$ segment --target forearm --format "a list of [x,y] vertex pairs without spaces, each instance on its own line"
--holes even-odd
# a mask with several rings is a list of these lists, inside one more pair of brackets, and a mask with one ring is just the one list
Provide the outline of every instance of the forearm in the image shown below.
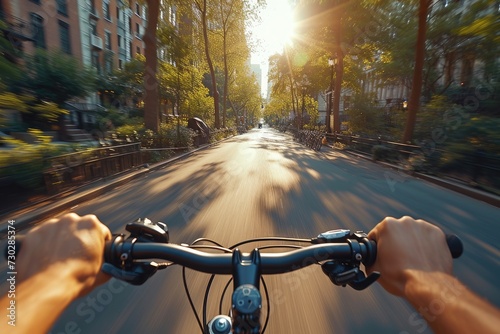
[[64,269],[60,270],[56,268],[48,269],[21,282],[16,287],[15,296],[4,296],[0,301],[0,309],[5,310],[14,302],[15,310],[15,321],[9,323],[7,317],[3,317],[0,327],[0,333],[47,333],[59,316],[72,301],[77,297],[81,290],[81,284],[72,277],[67,275]]
[[438,272],[433,273],[409,270],[404,273],[408,278],[408,283],[405,288],[405,297],[413,306],[427,321],[435,333],[498,333],[498,328],[500,328],[500,312],[488,303],[474,294],[455,278],[447,274]]

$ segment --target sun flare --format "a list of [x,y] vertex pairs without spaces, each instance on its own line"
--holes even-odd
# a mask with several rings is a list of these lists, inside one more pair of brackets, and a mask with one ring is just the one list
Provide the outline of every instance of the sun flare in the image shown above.
[[266,8],[264,14],[261,34],[264,44],[265,52],[269,54],[280,53],[283,51],[284,46],[292,42],[294,31],[293,13],[287,0],[269,0]]

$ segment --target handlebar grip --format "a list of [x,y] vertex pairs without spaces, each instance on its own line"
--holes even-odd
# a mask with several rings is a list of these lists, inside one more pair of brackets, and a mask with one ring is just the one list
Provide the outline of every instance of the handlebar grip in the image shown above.
[[446,241],[451,254],[454,259],[458,258],[462,255],[463,251],[463,244],[460,238],[457,236],[453,234],[446,234]]

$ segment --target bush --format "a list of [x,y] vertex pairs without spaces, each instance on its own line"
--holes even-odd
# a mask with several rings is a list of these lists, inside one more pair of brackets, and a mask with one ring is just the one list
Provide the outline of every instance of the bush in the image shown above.
[[353,101],[353,107],[345,111],[348,116],[348,128],[350,132],[370,135],[378,135],[383,133],[384,127],[383,110],[375,105],[372,100],[366,96],[356,95]]
[[14,139],[6,139],[2,140],[4,145],[11,149],[0,150],[0,178],[5,178],[22,187],[28,189],[36,189],[43,185],[43,173],[47,167],[47,158],[67,153],[79,149],[79,146],[74,145],[64,145],[51,143],[49,136],[44,135],[42,131],[30,128],[27,132],[36,137],[36,144],[30,144]]
[[178,128],[176,123],[169,123],[167,124],[161,124],[160,127],[159,132],[155,134],[152,130],[146,130],[142,124],[138,125],[125,125],[116,129],[116,133],[120,139],[137,142],[138,140],[144,148],[157,148],[180,147],[192,148],[195,134],[195,132],[181,125]]
[[374,145],[371,150],[372,152],[372,159],[375,161],[387,161],[391,162],[392,161],[398,160],[398,152],[395,151],[388,147],[384,145]]

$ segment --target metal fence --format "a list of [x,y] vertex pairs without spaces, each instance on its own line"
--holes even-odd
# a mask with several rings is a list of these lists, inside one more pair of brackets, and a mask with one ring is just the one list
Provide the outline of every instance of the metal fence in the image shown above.
[[47,159],[46,163],[49,167],[43,172],[44,183],[48,193],[52,194],[57,193],[67,188],[83,184],[98,179],[108,177],[133,168],[142,165],[141,148],[140,142],[130,144],[100,148],[58,156]]
[[500,189],[500,156],[486,153],[480,150],[457,153],[437,148],[435,145],[412,145],[389,141],[378,138],[366,138],[354,135],[334,134],[325,134],[329,142],[344,144],[350,149],[361,153],[371,155],[374,160],[383,160],[400,164],[402,163],[408,165],[412,170],[440,174],[468,183],[479,184],[485,185],[496,189]]
[[[190,147],[155,148],[151,149],[142,148],[140,142],[126,144],[99,148],[68,154],[50,158],[45,161],[45,165],[49,166],[43,173],[43,177],[46,190],[50,194],[56,194],[69,188],[82,185],[89,182],[118,174],[132,169],[141,166],[145,163],[155,163],[169,158],[183,151],[188,151]],[[209,138],[205,138],[206,142],[213,142],[229,136],[234,133],[235,129],[221,129],[219,130],[211,131]]]

